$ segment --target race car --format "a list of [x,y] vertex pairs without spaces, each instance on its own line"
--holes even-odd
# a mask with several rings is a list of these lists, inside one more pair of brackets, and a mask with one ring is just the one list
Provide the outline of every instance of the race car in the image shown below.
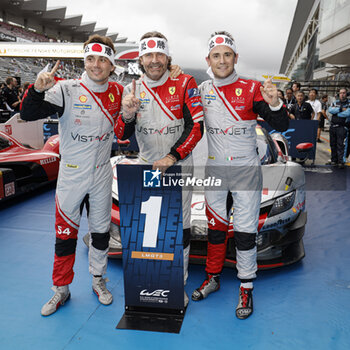
[[57,180],[59,165],[59,140],[58,135],[54,135],[47,141],[42,149],[32,149],[23,145],[13,137],[4,132],[0,132],[0,203],[15,196],[31,191],[46,184]]
[[[270,134],[263,128],[256,126],[258,152],[261,160],[263,179],[263,184],[257,240],[258,258],[258,269],[268,269],[287,265],[301,260],[305,256],[303,238],[307,217],[305,209],[305,179],[303,167],[299,164],[292,162],[288,152],[288,141],[279,133]],[[207,251],[207,219],[205,213],[204,188],[194,188],[191,207],[191,236],[190,263],[205,264]],[[122,247],[119,227],[120,223],[116,165],[121,164],[138,164],[137,156],[121,156],[111,157],[111,162],[113,169],[114,179],[112,189],[113,200],[112,211],[112,219],[110,232],[111,236],[109,244],[109,256],[115,258],[122,258]],[[195,171],[204,173],[204,165],[207,158],[207,141],[205,135],[193,152]],[[232,215],[234,208],[228,199],[228,212],[231,212],[231,220],[225,266],[234,267],[236,263],[236,252],[233,237]],[[89,234],[84,237],[84,243],[88,244]],[[197,178],[201,175],[196,173]]]

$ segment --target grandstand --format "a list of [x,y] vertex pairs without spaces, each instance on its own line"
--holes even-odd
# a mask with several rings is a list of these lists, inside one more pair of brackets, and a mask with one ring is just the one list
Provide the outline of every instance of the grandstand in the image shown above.
[[[95,34],[104,35],[111,38],[115,44],[119,65],[125,68],[125,73],[114,75],[112,79],[127,83],[131,77],[135,75],[135,70],[129,70],[130,74],[128,74],[128,68],[137,58],[138,48],[136,43],[127,41],[127,37],[120,37],[118,33],[108,33],[108,28],[95,28],[97,22],[82,22],[83,15],[70,16],[66,16],[66,7],[47,8],[47,0],[0,0],[0,43],[7,43],[13,45],[18,45],[30,43],[41,45],[40,43],[51,43],[60,46],[66,43],[81,43],[87,40],[90,35]],[[55,59],[60,58],[53,55],[45,57],[37,57],[23,54],[23,57],[16,57],[5,54],[6,50],[0,50],[0,82],[4,81],[8,76],[14,76],[22,82],[33,82],[38,74],[48,63],[52,63]],[[74,57],[67,59],[61,60],[61,67],[57,75],[62,78],[76,78],[80,76],[83,70],[82,55],[80,58]]]

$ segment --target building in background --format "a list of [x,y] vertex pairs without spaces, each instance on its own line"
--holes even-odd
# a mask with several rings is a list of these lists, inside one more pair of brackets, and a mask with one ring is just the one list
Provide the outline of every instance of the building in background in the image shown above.
[[280,73],[286,75],[294,81],[301,82],[303,88],[308,89],[312,87],[319,89],[321,93],[327,93],[330,95],[334,95],[337,89],[342,86],[350,87],[350,0],[299,0],[295,12],[290,32],[281,64]]

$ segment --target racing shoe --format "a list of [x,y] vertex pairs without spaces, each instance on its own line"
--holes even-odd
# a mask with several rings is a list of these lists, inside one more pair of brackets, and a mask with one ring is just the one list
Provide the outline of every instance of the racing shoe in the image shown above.
[[113,300],[113,296],[112,295],[109,291],[106,286],[106,282],[108,282],[108,280],[100,276],[94,276],[93,278],[92,287],[94,292],[98,297],[99,300],[101,304],[107,305],[111,304]]
[[197,301],[201,300],[205,298],[210,294],[219,290],[220,286],[220,278],[219,280],[220,275],[218,274],[207,274],[207,277],[200,287],[193,291],[192,296],[192,300]]
[[252,294],[253,288],[248,288],[240,287],[239,296],[239,301],[236,310],[236,314],[237,318],[241,319],[245,319],[249,317],[253,312],[253,298]]
[[66,301],[70,299],[70,294],[68,285],[64,285],[66,286],[53,286],[52,289],[55,293],[51,299],[45,304],[44,305],[41,310],[41,314],[44,316],[48,316],[54,313],[60,306],[64,305]]

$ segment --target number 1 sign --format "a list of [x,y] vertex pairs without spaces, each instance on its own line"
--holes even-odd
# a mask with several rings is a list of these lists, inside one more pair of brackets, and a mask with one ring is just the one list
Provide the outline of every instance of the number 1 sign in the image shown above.
[[[123,252],[124,285],[126,314],[137,311],[156,313],[163,312],[183,314],[184,310],[183,254],[182,201],[182,192],[177,180],[172,182],[177,185],[171,186],[162,186],[163,179],[159,171],[153,171],[150,165],[118,165],[117,169],[120,215],[120,224]],[[181,167],[170,168],[172,179],[181,178]],[[132,327],[121,327],[117,328],[136,328]]]

